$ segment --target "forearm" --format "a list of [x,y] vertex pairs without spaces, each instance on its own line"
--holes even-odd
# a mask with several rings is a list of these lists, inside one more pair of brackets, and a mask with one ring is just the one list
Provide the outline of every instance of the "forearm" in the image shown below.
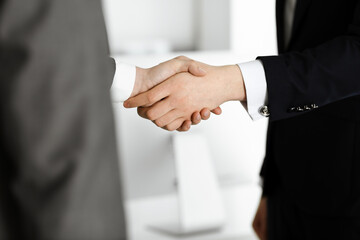
[[360,61],[360,37],[339,37],[316,48],[306,50],[302,52],[293,52],[278,56],[260,58],[264,65],[265,69],[269,96],[270,120],[276,120],[296,116],[312,109],[312,107],[321,107],[328,104],[342,99],[360,94],[360,85],[358,80],[360,75],[360,69],[358,65]]
[[359,66],[360,58],[360,1],[357,1],[352,22],[348,25],[347,32],[335,38],[313,48],[298,52],[291,52],[278,56],[262,57],[260,58],[264,65],[268,87],[269,105],[271,115],[269,120],[277,120],[296,116],[317,107],[321,107],[327,104],[360,94],[360,86],[359,82],[360,70]]
[[226,66],[220,67],[217,78],[221,81],[219,84],[223,89],[225,96],[225,101],[246,101],[246,92],[245,85],[242,73],[238,65],[228,65]]

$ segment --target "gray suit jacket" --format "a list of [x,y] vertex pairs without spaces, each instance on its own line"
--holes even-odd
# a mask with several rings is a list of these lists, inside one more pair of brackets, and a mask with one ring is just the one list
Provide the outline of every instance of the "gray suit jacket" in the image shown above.
[[0,0],[0,236],[1,240],[13,239],[30,240],[106,240],[125,239],[125,231],[119,173],[114,132],[114,125],[109,90],[114,72],[114,64],[108,56],[108,45],[100,0]]

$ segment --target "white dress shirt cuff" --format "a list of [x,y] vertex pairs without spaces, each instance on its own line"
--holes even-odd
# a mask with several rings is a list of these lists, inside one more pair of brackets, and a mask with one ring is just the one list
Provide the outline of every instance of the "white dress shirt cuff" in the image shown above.
[[113,102],[123,102],[129,98],[133,90],[135,82],[136,76],[136,68],[135,66],[116,62],[116,69],[113,81],[110,92],[111,92],[111,97]]
[[260,60],[256,60],[250,62],[238,64],[241,70],[246,90],[247,101],[241,102],[244,107],[247,111],[253,121],[264,118],[264,117],[259,111],[260,108],[267,104],[267,86],[265,73],[264,68]]

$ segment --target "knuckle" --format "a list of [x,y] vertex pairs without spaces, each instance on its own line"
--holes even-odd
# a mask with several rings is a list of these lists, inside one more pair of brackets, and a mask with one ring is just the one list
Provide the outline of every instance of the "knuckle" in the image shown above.
[[176,100],[177,99],[171,98],[169,102],[168,100],[169,104],[169,106],[172,108],[176,108],[177,107]]
[[171,130],[172,128],[168,125],[162,127],[164,128],[164,129],[168,131],[173,131]]
[[199,124],[200,122],[201,121],[196,118],[193,118],[192,120],[192,124],[195,125]]
[[168,127],[168,129],[167,130],[171,132],[172,132],[176,130],[176,128],[172,127]]
[[153,103],[155,101],[156,97],[156,93],[154,92],[149,92],[147,95],[147,100],[149,103]]
[[155,120],[154,122],[156,126],[160,127],[160,128],[164,127],[163,122],[160,120]]
[[181,56],[178,56],[174,59],[181,60],[185,60],[188,58],[183,55],[179,55]]
[[[172,107],[179,106],[185,106],[186,101],[185,97],[181,97],[179,98],[173,99],[172,103]],[[182,91],[184,90],[179,87],[180,91]]]
[[143,117],[144,115],[144,110],[141,108],[137,108],[137,112],[139,116]]
[[142,109],[139,107],[137,108],[137,112],[140,116],[142,112]]
[[152,102],[154,98],[153,98],[152,94],[149,93],[147,96],[147,102],[150,103]]
[[150,120],[156,120],[154,119],[155,115],[154,117],[154,111],[152,110],[148,110],[145,114],[146,118]]

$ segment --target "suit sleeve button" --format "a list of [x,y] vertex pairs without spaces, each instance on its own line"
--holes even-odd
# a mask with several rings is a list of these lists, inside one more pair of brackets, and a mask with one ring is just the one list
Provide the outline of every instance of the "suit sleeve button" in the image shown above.
[[313,109],[307,105],[306,104],[303,108],[305,109],[303,110],[308,110],[306,111]]
[[296,111],[296,107],[290,107],[288,110],[288,112],[292,113],[290,112],[295,112]]
[[311,108],[313,109],[318,108],[318,105],[314,104],[311,104]]
[[305,110],[301,107],[297,107],[296,110],[298,112],[303,112]]

